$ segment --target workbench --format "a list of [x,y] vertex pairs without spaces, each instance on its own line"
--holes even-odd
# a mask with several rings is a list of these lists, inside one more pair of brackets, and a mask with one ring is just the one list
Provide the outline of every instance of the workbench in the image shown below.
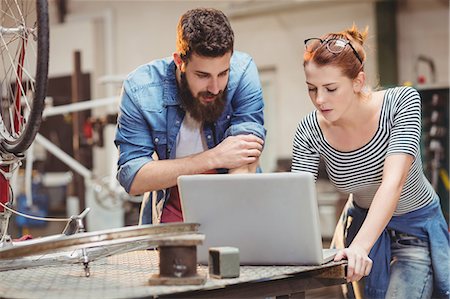
[[[213,279],[209,277],[204,285],[160,286],[152,286],[148,283],[150,275],[159,273],[159,258],[156,250],[144,250],[131,252],[97,260],[91,263],[91,277],[86,277],[82,264],[64,264],[56,266],[42,266],[33,268],[4,271],[0,272],[0,298],[133,298],[249,298],[280,297],[303,298],[306,290],[345,283],[345,262],[331,262],[321,266],[240,266],[240,277],[231,279]],[[202,275],[208,275],[208,267],[199,265],[197,272]]]

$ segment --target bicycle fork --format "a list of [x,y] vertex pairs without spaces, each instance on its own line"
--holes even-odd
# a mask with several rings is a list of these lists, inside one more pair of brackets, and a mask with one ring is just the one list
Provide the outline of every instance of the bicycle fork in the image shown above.
[[4,204],[0,206],[0,248],[4,246],[9,240],[6,240],[7,236],[7,231],[9,220],[11,213],[2,207],[3,205],[7,205],[9,201],[9,183],[5,176],[3,172],[5,173],[9,171],[9,166],[0,166],[0,203]]
[[[90,208],[86,208],[82,213],[76,216],[71,216],[69,222],[63,232],[63,234],[67,235],[72,235],[78,233],[82,233],[86,232],[86,230],[83,221],[84,218],[90,210]],[[81,260],[84,266],[85,274],[86,278],[90,276],[90,272],[89,263],[90,262],[88,254],[86,248],[82,248],[81,251]]]
[[4,206],[8,207],[12,206],[12,198],[10,198],[10,189],[9,180],[11,176],[11,168],[14,168],[13,165],[6,164],[4,165],[0,164],[0,204],[1,202],[0,209],[0,248],[5,247],[12,244],[11,242],[11,238],[8,234],[8,226],[11,213],[10,211],[4,208]]

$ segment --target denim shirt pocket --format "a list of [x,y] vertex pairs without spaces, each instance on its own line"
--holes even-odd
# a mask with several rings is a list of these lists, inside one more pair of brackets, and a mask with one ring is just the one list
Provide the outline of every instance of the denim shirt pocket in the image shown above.
[[155,150],[158,156],[158,159],[161,160],[167,159],[167,133],[164,131],[153,131],[152,133],[153,143],[155,147]]
[[144,86],[140,86],[140,88],[136,90],[136,98],[138,99],[140,107],[145,111],[150,112],[156,112],[158,113],[163,111],[164,107],[164,102],[160,100],[155,99],[163,99],[163,89],[160,84],[149,84]]

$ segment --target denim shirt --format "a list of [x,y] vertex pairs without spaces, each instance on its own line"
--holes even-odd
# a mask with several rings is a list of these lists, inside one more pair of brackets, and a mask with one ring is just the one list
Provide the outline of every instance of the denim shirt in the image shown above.
[[[392,229],[404,233],[412,235],[430,244],[431,266],[433,268],[434,284],[434,289],[433,298],[448,298],[450,294],[449,267],[450,253],[449,234],[446,221],[443,216],[439,203],[439,199],[437,197],[431,204],[420,209],[398,216],[393,216],[387,226],[370,251],[369,256],[373,262],[373,266],[370,274],[365,278],[365,288],[364,293],[367,298],[384,298],[388,287],[389,281],[391,254],[390,239],[387,229]],[[346,248],[352,242],[367,215],[368,210],[358,207],[352,203],[348,205],[348,209],[342,216],[341,221],[346,222],[348,216],[354,217],[345,233],[346,239]],[[347,228],[347,223],[342,225]]]
[[[181,108],[175,72],[176,67],[172,57],[153,61],[139,67],[128,76],[124,83],[122,94],[115,139],[115,143],[119,151],[117,179],[128,193],[136,174],[142,166],[149,162],[153,161],[153,153],[157,154],[160,160],[175,158],[176,139],[186,112]],[[256,65],[250,55],[235,50],[231,58],[225,110],[214,124],[205,124],[203,128],[206,142],[209,149],[214,147],[227,137],[242,134],[252,134],[264,140],[266,131],[263,126],[263,110],[264,106],[261,86]],[[158,192],[157,201],[167,198],[169,194]]]

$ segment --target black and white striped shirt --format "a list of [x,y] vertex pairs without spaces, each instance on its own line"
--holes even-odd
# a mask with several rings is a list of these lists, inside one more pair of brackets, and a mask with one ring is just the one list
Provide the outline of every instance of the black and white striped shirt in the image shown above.
[[421,101],[418,92],[410,87],[397,87],[386,90],[382,106],[378,128],[374,136],[367,144],[356,150],[345,152],[334,149],[326,140],[319,126],[316,111],[310,112],[299,124],[294,138],[292,172],[305,171],[313,173],[317,179],[320,156],[325,162],[326,168],[330,181],[341,193],[353,193],[354,200],[360,207],[369,208],[375,194],[381,184],[385,157],[394,153],[405,153],[413,156],[414,160],[405,183],[394,215],[399,215],[416,210],[432,202],[437,196],[431,185],[423,174],[420,152],[421,117]]

